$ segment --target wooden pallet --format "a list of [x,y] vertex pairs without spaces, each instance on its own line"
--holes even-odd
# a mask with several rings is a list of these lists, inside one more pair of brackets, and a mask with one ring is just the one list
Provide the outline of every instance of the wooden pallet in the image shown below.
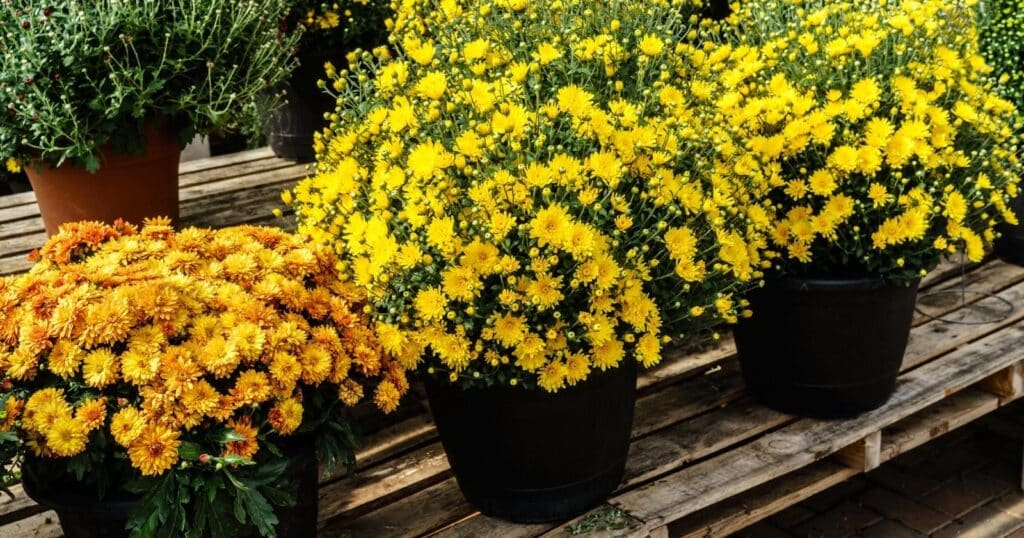
[[[744,388],[730,337],[700,353],[669,352],[662,365],[641,374],[631,450],[624,483],[605,505],[573,522],[614,521],[624,527],[611,534],[635,536],[718,536],[727,535],[990,412],[1021,396],[1024,353],[1024,311],[1022,307],[1002,322],[986,325],[954,325],[917,314],[896,393],[884,407],[848,421],[806,420],[775,412],[753,402]],[[329,477],[320,488],[321,536],[489,536],[512,537],[565,535],[567,524],[515,525],[481,515],[461,497],[420,393],[416,393],[397,416],[371,429],[360,451],[357,478]],[[278,205],[278,192],[303,174],[301,168],[272,158],[263,150],[237,156],[183,164],[182,194],[185,223],[222,226],[243,222],[274,222],[268,211]],[[61,536],[54,514],[22,497],[0,505],[0,536]],[[1024,304],[1024,269],[992,260],[965,273],[971,290],[995,293],[1014,304]],[[923,290],[952,289],[959,285],[960,266],[946,263],[924,280]],[[930,314],[957,317],[966,311],[954,294],[922,298]],[[20,204],[0,200],[0,243],[8,238],[6,208],[25,206],[24,194]],[[972,301],[975,308],[999,308],[995,298]]]

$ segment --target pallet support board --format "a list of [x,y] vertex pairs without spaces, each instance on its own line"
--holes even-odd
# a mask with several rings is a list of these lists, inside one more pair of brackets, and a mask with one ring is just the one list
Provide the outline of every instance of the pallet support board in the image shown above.
[[836,454],[836,458],[846,465],[859,472],[866,472],[877,468],[880,464],[880,454],[882,433],[880,430],[871,433],[854,443],[840,450]]
[[1024,362],[1019,362],[1006,368],[984,380],[981,384],[981,387],[999,396],[1008,401],[1018,398],[1024,394]]

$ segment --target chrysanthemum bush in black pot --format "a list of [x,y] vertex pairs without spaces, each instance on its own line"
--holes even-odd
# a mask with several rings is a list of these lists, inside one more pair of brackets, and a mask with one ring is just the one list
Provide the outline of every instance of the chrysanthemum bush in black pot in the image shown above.
[[72,223],[46,243],[37,266],[25,275],[0,279],[0,479],[5,485],[18,468],[27,495],[56,511],[66,537],[73,538],[216,536],[310,537],[316,534],[319,460],[328,468],[352,462],[352,430],[346,409],[365,398],[384,411],[393,410],[407,385],[401,365],[385,356],[365,323],[356,290],[338,281],[332,252],[308,245],[307,239],[269,228],[243,227],[213,231],[188,228],[176,234],[164,218],[138,229],[125,224]]
[[1017,190],[1019,171],[1014,104],[1000,97],[979,54],[975,13],[965,5],[939,1],[874,3],[780,0],[746,1],[724,36],[730,42],[754,47],[729,57],[718,82],[720,122],[736,127],[728,143],[732,173],[758,178],[761,193],[774,203],[772,243],[777,252],[764,287],[749,294],[753,317],[740,323],[734,334],[746,381],[761,401],[785,411],[812,416],[849,416],[881,405],[892,393],[908,337],[919,279],[944,256],[963,251],[969,261],[980,262],[999,222],[1017,222],[1008,203]]
[[701,30],[691,2],[633,1],[530,2],[525,0],[409,1],[399,4],[389,59],[367,53],[332,84],[341,90],[338,114],[320,151],[317,174],[284,197],[294,205],[301,231],[335,247],[342,257],[341,273],[369,293],[383,348],[409,366],[420,365],[441,439],[463,494],[484,513],[522,522],[568,519],[604,500],[621,481],[631,436],[637,367],[659,363],[663,346],[692,343],[711,335],[711,328],[744,314],[739,294],[759,279],[759,247],[765,245],[763,209],[747,196],[748,186],[712,179],[703,115],[712,95],[694,96],[684,89],[704,54],[692,41]]
[[[1019,0],[995,0],[979,3],[979,9],[981,53],[993,69],[991,76],[998,79],[999,83],[997,90],[1020,109],[1024,102],[1024,4]],[[1019,265],[1024,265],[1024,227],[1020,223],[1014,224],[1003,223],[996,227],[999,235],[995,242],[995,252],[1003,260]],[[1024,196],[1018,191],[1009,204],[1019,221],[1024,215]]]
[[325,81],[336,76],[336,69],[346,64],[346,57],[356,50],[371,50],[387,44],[388,31],[385,22],[391,13],[389,0],[290,0],[290,9],[281,24],[283,31],[300,34],[296,50],[297,67],[280,87],[285,101],[284,105],[267,116],[264,128],[267,142],[278,157],[303,162],[313,161],[316,154],[314,148],[315,136],[329,124],[328,115],[335,111],[336,100],[324,90]]

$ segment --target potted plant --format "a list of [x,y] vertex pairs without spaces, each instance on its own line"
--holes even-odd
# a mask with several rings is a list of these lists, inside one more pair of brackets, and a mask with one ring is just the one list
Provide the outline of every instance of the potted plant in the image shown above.
[[369,50],[386,44],[388,35],[385,20],[390,13],[389,2],[382,0],[341,0],[332,2],[320,0],[290,0],[286,18],[282,22],[283,29],[301,34],[296,55],[299,64],[282,86],[286,97],[284,105],[267,116],[265,130],[268,143],[277,157],[302,162],[309,162],[315,160],[314,135],[329,123],[326,115],[334,111],[335,99],[324,91],[324,80],[335,75],[336,66],[343,65],[347,54],[358,49]]
[[463,494],[484,513],[520,522],[558,520],[577,514],[602,501],[621,481],[630,438],[638,364],[650,367],[661,360],[663,346],[688,344],[714,335],[713,327],[745,315],[741,293],[759,279],[766,209],[747,197],[747,188],[712,175],[705,136],[684,79],[701,52],[688,43],[692,12],[668,2],[586,0],[566,3],[474,0],[440,3],[429,0],[402,2],[393,25],[396,53],[384,61],[368,53],[337,78],[338,112],[319,156],[318,173],[283,196],[294,207],[301,231],[337,249],[342,275],[368,292],[379,337],[386,352],[411,367],[419,365],[441,439]]
[[380,410],[391,411],[407,387],[403,368],[384,354],[362,318],[357,289],[338,280],[331,251],[308,246],[306,239],[269,228],[240,227],[214,231],[189,228],[175,234],[166,218],[149,221],[140,230],[129,224],[71,223],[50,239],[29,273],[0,281],[0,404],[4,410],[0,443],[4,470],[20,469],[26,494],[57,512],[66,536],[235,536],[239,532],[267,536],[313,536],[317,523],[318,456],[328,468],[352,461],[352,432],[345,409],[370,396]]
[[[1024,104],[1024,66],[1021,61],[1024,56],[1024,41],[1021,34],[1024,23],[1024,13],[1019,1],[1013,0],[996,0],[979,4],[982,27],[979,35],[981,46],[981,53],[993,69],[992,76],[999,79],[1000,84],[999,89],[1005,98],[1013,102],[1019,111]],[[1024,265],[1024,225],[1002,223],[997,226],[998,235],[995,241],[995,253],[1005,261],[1019,265]],[[1020,218],[1024,213],[1024,198],[1018,193],[1010,202],[1011,210]]]
[[47,231],[53,235],[61,223],[85,219],[109,222],[122,217],[136,224],[146,217],[169,215],[175,223],[178,214],[177,165],[181,148],[196,134],[206,134],[215,129],[258,129],[261,123],[259,105],[263,105],[267,88],[274,87],[289,74],[295,39],[278,33],[278,21],[287,7],[283,0],[110,2],[71,0],[64,2],[4,2],[0,9],[0,97],[5,116],[0,125],[0,158],[15,158],[30,176]]
[[0,168],[0,196],[11,194],[15,194],[31,190],[26,177],[17,162],[13,159],[7,159],[4,167]]
[[1019,165],[1014,134],[1015,106],[998,95],[978,50],[974,12],[963,4],[947,2],[849,2],[758,0],[743,4],[730,37],[735,46],[724,46],[717,84],[719,122],[733,127],[734,137],[725,143],[735,151],[721,169],[760,181],[760,191],[774,206],[772,241],[778,252],[763,288],[749,295],[754,317],[738,325],[734,334],[746,381],[762,402],[788,412],[821,417],[847,416],[879,406],[892,394],[909,333],[919,279],[944,256],[962,250],[970,261],[980,262],[999,222],[1017,222],[1007,203],[1017,190]]

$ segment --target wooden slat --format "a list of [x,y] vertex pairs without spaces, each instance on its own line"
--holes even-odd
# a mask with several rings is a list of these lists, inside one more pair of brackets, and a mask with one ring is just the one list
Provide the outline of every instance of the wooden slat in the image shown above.
[[369,514],[352,521],[339,521],[325,527],[318,533],[324,537],[365,537],[386,536],[390,538],[399,538],[419,536],[473,513],[473,509],[466,504],[453,478],[449,478],[414,495],[410,495]]
[[52,511],[46,511],[1,527],[0,528],[0,536],[7,538],[61,538],[63,535],[56,513]]
[[[186,188],[195,186],[263,172],[268,172],[297,166],[297,163],[277,158],[268,158],[222,168],[207,169],[187,174],[179,174],[179,188]],[[309,165],[298,165],[304,169],[304,175]]]
[[264,159],[275,158],[272,151],[269,147],[264,147],[256,149],[244,151],[218,156],[188,161],[179,164],[179,175],[184,174],[189,174],[212,169],[228,167],[239,164]]
[[6,227],[6,223],[16,222],[23,219],[38,218],[39,214],[39,210],[34,198],[31,203],[19,205],[12,207],[0,209],[0,223],[4,223],[2,227]]
[[954,293],[941,293],[930,295],[935,292],[947,292],[960,289],[961,285],[972,293],[966,294],[966,300],[971,303],[980,299],[979,293],[995,293],[1013,284],[1024,281],[1024,267],[1005,263],[999,260],[992,260],[979,268],[966,274],[966,279],[962,282],[958,274],[923,291],[918,299],[919,311],[915,312],[915,323],[922,323],[930,319],[927,314],[935,316],[942,316],[961,307],[961,295]]
[[25,192],[4,196],[0,196],[0,210],[23,205],[34,204],[35,202],[35,197],[32,191]]
[[857,474],[856,470],[832,460],[822,460],[769,483],[759,486],[732,499],[691,515],[668,526],[670,536],[681,538],[706,538],[726,536],[739,531],[771,515],[800,502]]
[[882,462],[888,461],[899,455],[960,427],[998,408],[1001,402],[998,397],[976,387],[971,387],[955,394],[911,416],[901,420],[883,429],[880,456]]
[[0,530],[5,525],[45,511],[45,508],[37,504],[25,494],[21,484],[15,484],[9,488],[14,497],[12,498],[0,493],[2,500],[0,500]]

